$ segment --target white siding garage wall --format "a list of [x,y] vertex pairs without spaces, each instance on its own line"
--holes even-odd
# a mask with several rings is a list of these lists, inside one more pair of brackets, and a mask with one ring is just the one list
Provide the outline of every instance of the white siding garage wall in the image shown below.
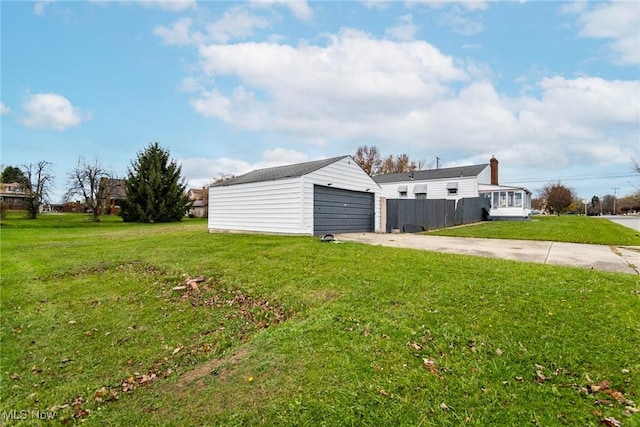
[[314,235],[314,185],[360,192],[374,193],[374,229],[380,231],[380,187],[360,167],[350,156],[344,156],[325,166],[299,176],[227,185],[217,185],[209,188],[209,210],[208,227],[210,231],[242,231]]
[[209,219],[208,228],[212,230],[229,230],[263,232],[282,233],[305,234],[301,218],[302,207],[301,177],[296,178],[214,187],[210,187],[209,206]]

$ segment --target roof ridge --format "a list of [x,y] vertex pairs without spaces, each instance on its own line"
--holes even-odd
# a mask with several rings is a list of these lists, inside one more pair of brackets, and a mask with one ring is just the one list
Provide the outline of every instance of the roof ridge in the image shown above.
[[266,168],[256,169],[228,180],[211,185],[213,186],[227,186],[255,182],[269,181],[302,176],[327,166],[345,158],[351,157],[349,154],[340,156],[297,163],[277,166]]

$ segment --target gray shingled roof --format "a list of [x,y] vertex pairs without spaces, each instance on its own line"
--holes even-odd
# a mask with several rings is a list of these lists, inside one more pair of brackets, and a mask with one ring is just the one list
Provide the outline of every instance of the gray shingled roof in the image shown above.
[[305,175],[332,164],[348,156],[346,155],[337,157],[283,166],[255,170],[247,173],[213,185],[211,186],[226,186],[283,179],[287,178],[298,177]]
[[463,177],[469,177],[478,176],[490,164],[483,164],[477,165],[437,169],[425,170],[392,174],[386,174],[373,176],[373,180],[378,183],[383,183],[404,182],[413,180],[415,181],[445,179],[449,179]]

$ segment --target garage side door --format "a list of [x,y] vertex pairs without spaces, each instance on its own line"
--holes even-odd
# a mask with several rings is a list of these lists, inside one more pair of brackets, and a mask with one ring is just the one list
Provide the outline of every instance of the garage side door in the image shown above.
[[369,232],[374,231],[374,193],[359,192],[320,186],[315,185],[314,190],[314,234],[319,235],[352,232]]

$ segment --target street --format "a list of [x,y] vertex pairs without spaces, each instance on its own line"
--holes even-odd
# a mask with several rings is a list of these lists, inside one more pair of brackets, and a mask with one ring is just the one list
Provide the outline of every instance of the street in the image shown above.
[[633,229],[640,231],[640,216],[635,215],[631,216],[615,215],[617,216],[610,215],[606,215],[602,217],[611,220],[611,221]]

